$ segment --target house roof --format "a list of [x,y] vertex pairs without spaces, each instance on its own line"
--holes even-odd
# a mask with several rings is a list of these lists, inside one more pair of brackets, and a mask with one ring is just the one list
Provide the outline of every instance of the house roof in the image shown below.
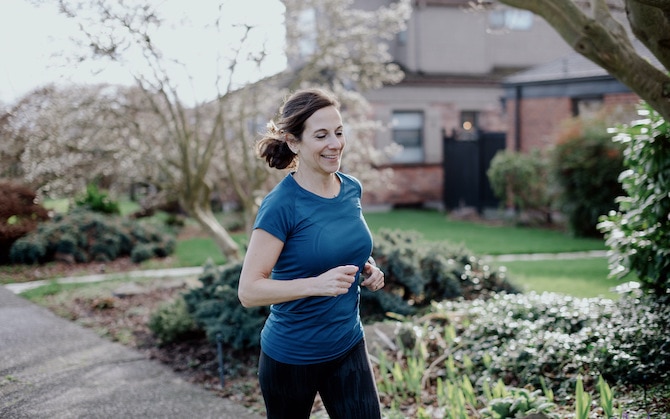
[[[562,81],[590,78],[613,78],[606,70],[577,52],[574,52],[565,56],[545,64],[539,65],[509,76],[503,79],[503,85],[512,85],[541,82]],[[638,40],[634,40],[633,44],[637,52],[641,55],[648,58],[652,64],[661,69],[662,67],[659,62]]]

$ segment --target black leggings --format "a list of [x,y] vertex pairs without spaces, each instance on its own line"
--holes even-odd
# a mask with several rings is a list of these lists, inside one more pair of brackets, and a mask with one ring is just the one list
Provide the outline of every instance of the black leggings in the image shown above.
[[261,351],[259,363],[259,380],[266,407],[268,419],[292,419],[309,418],[315,398],[318,392],[331,419],[380,419],[381,415],[376,385],[367,353],[365,341],[362,340],[344,355],[332,361],[308,365],[292,365],[279,362],[271,358]]

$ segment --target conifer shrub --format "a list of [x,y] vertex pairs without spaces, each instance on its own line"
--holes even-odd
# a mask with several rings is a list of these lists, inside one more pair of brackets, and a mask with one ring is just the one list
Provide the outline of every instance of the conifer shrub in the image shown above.
[[0,181],[0,265],[9,262],[10,249],[15,242],[37,228],[38,224],[48,219],[48,211],[41,205],[37,201],[35,192],[27,186],[8,181]]
[[260,347],[260,332],[270,309],[266,306],[246,308],[241,305],[237,294],[238,284],[242,266],[241,262],[233,263],[219,267],[210,262],[204,266],[204,270],[199,279],[202,284],[202,287],[195,288],[184,294],[184,299],[189,312],[198,326],[205,331],[209,340],[213,342],[220,336],[221,340],[233,350],[241,350]]
[[[33,232],[15,242],[10,251],[10,260],[14,263],[31,264],[44,263],[57,260],[73,263],[84,263],[92,261],[109,261],[135,254],[133,261],[137,263],[155,257],[163,257],[174,252],[175,240],[171,235],[158,231],[155,226],[144,224],[117,216],[104,215],[86,210],[82,208],[78,208],[66,214],[57,214],[52,220],[43,223]],[[138,248],[151,250],[135,250]]]
[[388,312],[404,315],[413,314],[430,307],[432,302],[460,298],[468,299],[485,298],[496,292],[516,293],[520,290],[509,281],[503,268],[493,269],[465,247],[447,242],[426,242],[418,232],[397,230],[381,229],[375,237],[374,259],[385,274],[385,286],[382,291],[372,292],[365,288],[361,289],[361,314],[365,322],[384,318]]

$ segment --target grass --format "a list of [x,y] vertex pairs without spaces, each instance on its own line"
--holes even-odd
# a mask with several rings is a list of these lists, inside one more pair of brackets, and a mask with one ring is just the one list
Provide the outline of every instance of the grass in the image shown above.
[[601,297],[615,299],[619,297],[613,288],[632,279],[621,281],[608,278],[607,258],[583,258],[585,259],[562,260],[516,261],[499,263],[507,268],[511,280],[525,291],[546,292],[552,292],[571,295],[582,298],[590,298]]
[[447,241],[463,245],[473,252],[480,255],[520,254],[527,253],[552,253],[597,250],[606,250],[604,240],[598,239],[573,237],[566,233],[552,230],[511,226],[499,226],[456,220],[450,220],[447,215],[438,211],[416,210],[396,210],[388,212],[365,213],[365,217],[369,227],[374,233],[382,228],[390,229],[413,230],[420,232],[427,241]]

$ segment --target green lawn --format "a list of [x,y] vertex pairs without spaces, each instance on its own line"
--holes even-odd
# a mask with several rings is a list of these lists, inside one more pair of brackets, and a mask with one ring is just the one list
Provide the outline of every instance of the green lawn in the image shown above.
[[609,298],[617,298],[618,294],[612,289],[636,278],[627,277],[622,280],[608,278],[607,258],[584,258],[586,259],[562,260],[516,261],[495,264],[507,267],[510,279],[525,291],[546,292],[554,292],[584,298],[604,297]]
[[596,250],[606,250],[603,239],[575,238],[563,232],[544,229],[509,226],[498,226],[482,224],[466,221],[450,220],[446,214],[438,211],[418,210],[397,210],[388,212],[365,213],[365,218],[371,230],[375,232],[382,228],[391,229],[415,230],[421,233],[426,240],[433,241],[447,241],[463,245],[474,253],[482,255],[486,254],[491,255],[533,253],[551,253]]

